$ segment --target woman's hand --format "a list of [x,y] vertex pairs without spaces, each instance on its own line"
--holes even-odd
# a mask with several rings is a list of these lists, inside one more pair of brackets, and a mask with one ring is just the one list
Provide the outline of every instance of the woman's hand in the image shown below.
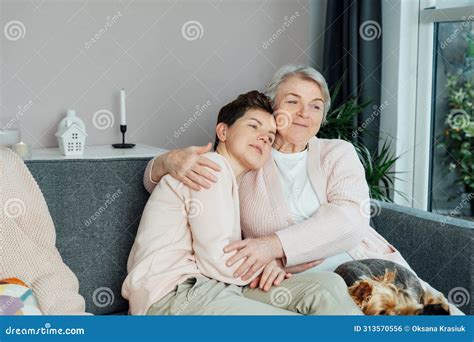
[[169,152],[164,160],[164,165],[163,165],[165,172],[170,174],[174,178],[180,181],[193,190],[199,191],[201,187],[208,188],[212,185],[208,182],[217,182],[217,178],[207,169],[211,169],[215,171],[220,171],[221,169],[219,165],[202,155],[210,151],[212,146],[210,142],[205,146],[191,146],[186,148],[174,150]]
[[322,263],[325,259],[320,259],[313,261],[288,267],[284,267],[283,269],[288,273],[294,274],[298,273],[303,272],[318,265]]
[[[285,271],[286,275],[285,279],[290,277],[293,274],[303,272],[322,263],[325,259],[321,259],[289,267],[283,267],[283,263],[281,259],[275,259],[275,261],[276,265]],[[257,277],[249,284],[250,288],[256,288],[258,285],[261,289],[263,287],[259,286],[262,276],[262,274]],[[276,284],[273,284],[278,286],[280,283]]]
[[224,248],[224,252],[228,253],[234,251],[238,251],[226,262],[227,266],[231,266],[245,257],[245,260],[239,268],[234,273],[234,277],[240,277],[242,274],[242,280],[246,281],[252,277],[260,268],[269,263],[275,259],[280,258],[284,256],[283,248],[279,239],[275,234],[269,236],[258,238],[251,238],[239,241],[232,242]]
[[257,286],[262,290],[266,292],[269,291],[272,285],[279,286],[283,280],[289,278],[293,274],[285,272],[278,264],[276,260],[274,260],[267,264],[260,275],[256,278],[249,284],[250,288],[256,288]]

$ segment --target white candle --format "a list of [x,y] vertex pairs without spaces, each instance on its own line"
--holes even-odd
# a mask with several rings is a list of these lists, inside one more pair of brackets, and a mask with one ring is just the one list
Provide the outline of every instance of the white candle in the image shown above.
[[22,142],[20,142],[14,145],[13,146],[13,150],[22,158],[26,157],[28,153],[28,145]]
[[125,91],[122,87],[122,89],[120,93],[120,108],[121,118],[120,125],[126,125],[126,116],[125,97]]

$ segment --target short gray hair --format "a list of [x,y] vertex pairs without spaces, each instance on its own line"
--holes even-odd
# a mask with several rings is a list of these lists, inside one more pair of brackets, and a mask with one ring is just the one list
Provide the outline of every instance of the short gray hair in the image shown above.
[[330,95],[327,84],[325,79],[320,72],[311,67],[299,65],[286,65],[277,70],[267,87],[266,94],[270,99],[274,108],[276,104],[276,97],[277,91],[280,85],[289,78],[293,76],[312,81],[319,85],[323,94],[324,105],[323,124],[326,120],[327,114],[329,110],[331,104],[331,100]]

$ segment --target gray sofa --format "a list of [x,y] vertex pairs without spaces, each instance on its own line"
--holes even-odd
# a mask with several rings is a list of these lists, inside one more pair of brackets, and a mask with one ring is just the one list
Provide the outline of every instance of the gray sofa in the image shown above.
[[[127,259],[139,224],[142,212],[149,195],[143,186],[142,177],[149,158],[41,161],[25,161],[28,167],[42,190],[57,230],[57,246],[65,262],[79,278],[80,292],[85,298],[87,311],[98,315],[111,314],[127,314],[128,303],[121,295],[121,286],[126,274]],[[447,220],[441,216],[392,204],[376,202],[381,211],[373,218],[372,226],[400,250],[419,276],[447,295],[451,291],[457,291],[453,299],[467,302],[459,308],[469,315],[474,313],[472,301],[458,298],[457,286],[472,298],[473,261],[472,244],[474,230],[472,224],[455,219]]]

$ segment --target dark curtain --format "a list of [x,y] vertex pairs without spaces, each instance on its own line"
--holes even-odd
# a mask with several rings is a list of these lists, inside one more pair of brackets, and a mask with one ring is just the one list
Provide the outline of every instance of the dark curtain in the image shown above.
[[361,128],[365,122],[366,130],[355,135],[354,142],[362,143],[376,154],[378,147],[380,113],[381,81],[382,43],[381,0],[327,0],[326,27],[324,44],[323,73],[331,90],[340,80],[342,84],[338,95],[333,101],[332,109],[351,97],[355,97],[359,104],[370,102],[363,113],[354,120],[354,128]]

